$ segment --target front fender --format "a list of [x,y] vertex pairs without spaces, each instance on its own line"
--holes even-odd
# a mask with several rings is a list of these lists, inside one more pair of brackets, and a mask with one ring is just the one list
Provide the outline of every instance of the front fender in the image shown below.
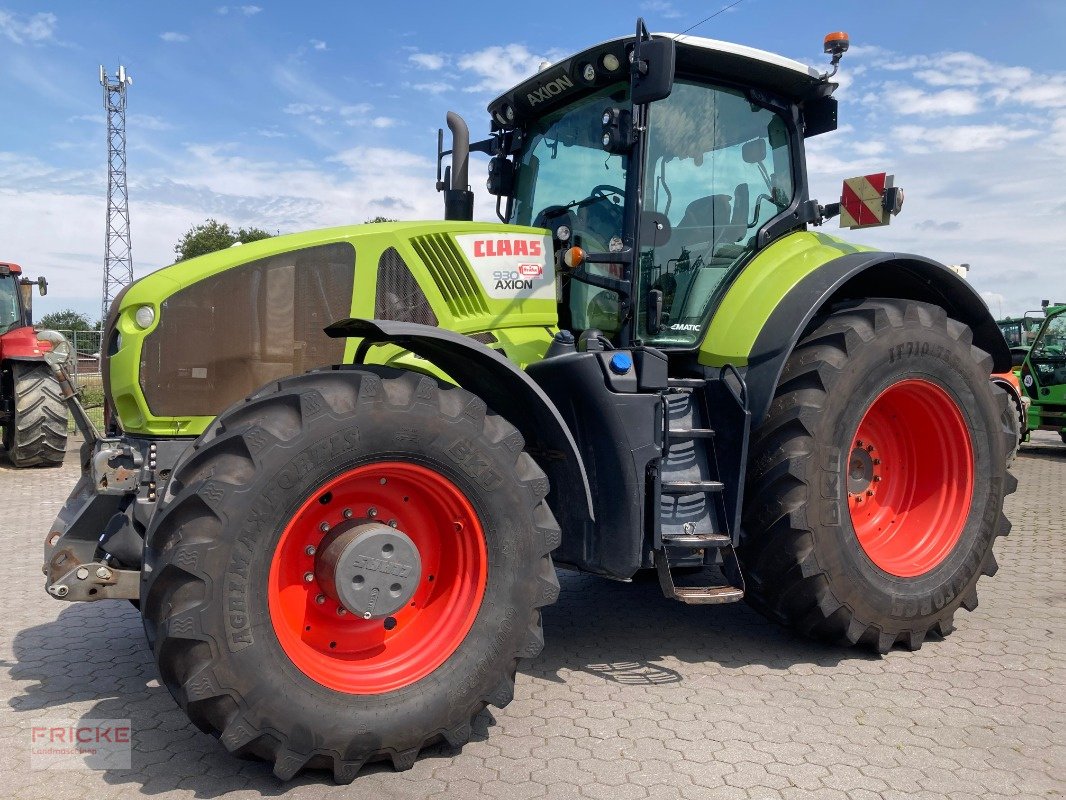
[[22,327],[9,332],[0,337],[0,354],[5,362],[14,360],[39,362],[44,360],[45,351],[38,345],[37,332],[34,328]]
[[332,338],[357,337],[363,339],[356,360],[370,343],[394,344],[429,361],[462,387],[482,398],[491,409],[504,417],[518,429],[526,440],[526,449],[548,476],[552,487],[547,502],[565,531],[569,526],[582,526],[595,518],[587,473],[576,443],[558,410],[541,388],[517,366],[494,350],[460,334],[440,328],[410,323],[380,320],[348,319],[329,325],[324,331]]

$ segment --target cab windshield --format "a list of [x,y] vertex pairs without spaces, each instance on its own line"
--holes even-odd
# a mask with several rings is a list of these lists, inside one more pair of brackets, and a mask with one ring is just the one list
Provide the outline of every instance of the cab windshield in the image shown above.
[[754,249],[754,237],[759,228],[790,205],[795,192],[788,125],[781,115],[749,100],[743,92],[730,88],[677,80],[669,97],[650,107],[647,164],[644,185],[643,216],[662,215],[656,225],[642,224],[642,230],[663,232],[641,242],[638,297],[658,288],[663,294],[663,311],[658,330],[648,330],[646,313],[638,319],[638,336],[645,342],[662,345],[689,346],[697,342],[716,292]]
[[1042,386],[1056,385],[1066,383],[1066,314],[1062,314],[1049,319],[1033,345],[1030,354],[1030,361],[1036,373],[1038,383]]
[[21,326],[22,322],[20,315],[19,296],[19,288],[17,279],[9,276],[0,276],[0,334],[4,333],[13,328]]
[[[626,156],[607,152],[601,143],[603,110],[609,107],[628,107],[628,84],[620,83],[583,98],[533,123],[526,132],[526,143],[515,159],[517,173],[511,223],[557,229],[564,225],[570,232],[569,242],[593,253],[608,252],[614,238],[620,246],[623,229],[626,175],[630,160]],[[564,307],[568,310],[567,326],[575,330],[597,328],[610,336],[620,328],[617,293],[573,280],[566,280],[562,285]],[[589,273],[621,278],[621,265],[588,264]]]

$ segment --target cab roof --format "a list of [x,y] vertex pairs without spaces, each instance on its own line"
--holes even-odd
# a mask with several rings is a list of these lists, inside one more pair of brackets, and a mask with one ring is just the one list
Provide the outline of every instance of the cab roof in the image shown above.
[[[748,46],[701,37],[669,33],[656,33],[653,38],[675,39],[676,43],[676,74],[680,77],[702,77],[721,80],[759,89],[797,103],[831,94],[836,85],[828,81],[822,71],[789,58]],[[603,87],[628,79],[628,51],[634,40],[632,35],[608,40],[552,64],[496,98],[487,106],[495,129],[505,126],[507,122],[541,116],[545,112],[569,102],[571,95],[590,87]],[[620,65],[612,72],[605,70],[603,58],[609,54],[614,55]],[[595,65],[596,77],[591,83],[583,78],[583,70],[589,64]]]
[[663,33],[656,36],[677,39],[677,67],[679,72],[692,72],[731,79],[741,83],[750,83],[782,95],[793,101],[802,101],[813,95],[824,94],[827,83],[823,71],[786,57],[749,46],[702,37]]
[[17,264],[10,262],[4,262],[0,261],[0,274],[21,274],[22,268]]

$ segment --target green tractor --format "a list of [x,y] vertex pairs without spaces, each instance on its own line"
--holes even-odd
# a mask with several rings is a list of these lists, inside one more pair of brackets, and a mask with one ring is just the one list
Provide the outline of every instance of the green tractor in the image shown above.
[[1041,311],[1027,311],[1022,317],[1016,318],[1009,317],[996,321],[1010,349],[1016,373],[1020,374],[1020,368],[1025,356],[1035,339],[1045,318],[1059,309],[1063,304],[1052,304],[1047,300],[1043,300]]
[[[773,620],[828,642],[887,651],[951,633],[955,611],[977,607],[976,581],[996,571],[993,541],[1010,529],[1001,504],[1016,484],[1006,471],[1005,397],[988,375],[1011,368],[1008,347],[978,294],[951,270],[927,258],[851,245],[816,228],[836,212],[849,227],[888,222],[903,196],[883,174],[847,181],[840,203],[822,205],[808,196],[804,140],[837,127],[833,74],[848,41],[841,33],[826,38],[834,69],[825,73],[753,48],[693,37],[649,36],[641,21],[634,35],[610,40],[551,65],[490,103],[491,136],[472,144],[462,118],[449,113],[451,166],[438,178],[447,221],[352,226],[273,238],[167,267],[132,284],[116,299],[106,324],[104,356],[108,425],[98,434],[71,401],[83,432],[82,477],[45,539],[46,590],[66,602],[122,598],[137,602],[162,680],[192,721],[235,754],[265,759],[283,780],[306,768],[331,769],[337,781],[351,781],[369,759],[409,768],[428,743],[465,744],[476,713],[511,701],[517,662],[542,649],[541,609],[558,597],[555,564],[627,583],[644,570],[657,574],[665,596],[689,605],[748,601]],[[473,222],[469,151],[486,153],[500,223]]]
[[1027,422],[1028,430],[1056,430],[1066,444],[1066,305],[1047,306],[1047,314],[1020,366],[1021,383],[1030,401]]

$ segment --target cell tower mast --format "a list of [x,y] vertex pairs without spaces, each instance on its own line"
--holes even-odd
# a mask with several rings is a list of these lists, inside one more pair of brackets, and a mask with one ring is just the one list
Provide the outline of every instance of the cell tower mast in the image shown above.
[[101,316],[101,321],[105,320],[114,299],[121,290],[132,282],[133,276],[126,170],[126,92],[133,80],[120,65],[114,79],[109,76],[102,65],[99,69],[104,105],[107,115],[108,165],[107,216]]

